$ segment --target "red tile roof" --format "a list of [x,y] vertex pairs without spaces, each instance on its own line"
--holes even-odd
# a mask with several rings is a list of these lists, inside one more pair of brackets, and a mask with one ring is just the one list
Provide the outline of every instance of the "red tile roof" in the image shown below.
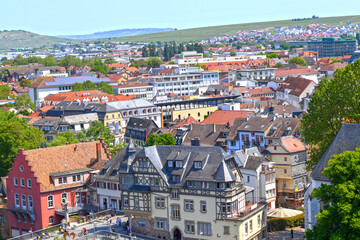
[[217,110],[211,114],[205,120],[200,123],[205,124],[226,124],[229,122],[230,125],[232,125],[237,118],[240,119],[246,119],[246,116],[250,115],[254,112],[252,111],[239,111],[221,110]]
[[101,101],[102,96],[103,97],[107,97],[108,98],[108,102],[119,101],[130,100],[136,97],[135,95],[128,95],[130,96],[122,95],[118,95],[116,96],[105,93],[98,90],[87,90],[89,91],[68,92],[60,93],[49,95],[45,97],[44,101],[46,105],[50,105],[58,103],[62,101],[78,101],[83,102],[84,99],[88,99],[91,103],[93,98],[97,98],[99,99],[99,103],[106,103]]
[[290,90],[289,94],[291,95],[300,96],[313,81],[304,78],[298,77],[287,77],[279,87],[278,86],[277,92],[284,92],[286,88],[287,89],[291,89]]
[[[60,146],[23,151],[27,157],[28,163],[32,168],[36,177],[41,184],[41,191],[46,191],[64,188],[67,185],[63,185],[55,187],[53,182],[51,180],[49,175],[56,173],[89,168],[99,170],[106,161],[109,160],[108,150],[103,147],[106,146],[97,141],[82,143]],[[94,164],[90,164],[97,158],[97,144],[100,144],[101,157],[100,161]]]
[[281,138],[281,142],[284,148],[289,152],[294,152],[303,151],[305,150],[305,146],[304,145],[301,141],[294,137],[283,137],[285,138]]
[[256,88],[254,89],[248,89],[249,93],[250,91],[251,96],[254,96],[268,94],[275,94],[275,91],[273,89],[269,88]]
[[291,69],[279,68],[275,70],[275,75],[276,77],[287,76],[301,75],[305,75],[318,74],[318,71],[317,71],[313,69],[295,69]]
[[183,127],[184,125],[197,124],[198,124],[197,120],[196,120],[191,116],[187,117],[188,118],[181,120],[176,126],[175,124],[175,128]]

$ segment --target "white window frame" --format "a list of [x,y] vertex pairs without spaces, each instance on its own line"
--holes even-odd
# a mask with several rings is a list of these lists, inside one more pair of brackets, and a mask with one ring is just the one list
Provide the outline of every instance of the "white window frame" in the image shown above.
[[49,218],[49,225],[52,225],[54,222],[54,218],[55,217],[51,216]]
[[47,198],[47,203],[48,209],[50,209],[54,208],[54,196],[53,195],[49,195]]
[[16,177],[14,177],[14,186],[18,186],[19,185],[18,178]]
[[15,193],[14,196],[15,202],[15,206],[16,208],[20,208],[20,197],[18,193]]
[[30,195],[28,195],[28,204],[29,210],[33,210],[33,197]]
[[61,195],[61,201],[62,203],[66,203],[66,202],[68,199],[68,194],[65,192],[64,191]]
[[25,187],[25,179],[24,178],[20,178],[20,185],[21,187]]
[[24,210],[28,209],[27,208],[27,199],[25,195],[23,193],[21,196],[21,208]]
[[27,186],[28,188],[32,188],[32,184],[31,179],[27,179]]

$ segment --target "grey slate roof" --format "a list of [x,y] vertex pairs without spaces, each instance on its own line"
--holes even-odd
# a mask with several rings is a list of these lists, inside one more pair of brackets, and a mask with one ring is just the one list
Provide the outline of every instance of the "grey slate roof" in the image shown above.
[[58,104],[49,110],[47,111],[46,115],[49,116],[56,116],[58,117],[63,115],[65,116],[82,114],[93,113],[97,113],[100,120],[102,120],[104,117],[107,111],[106,105],[104,104],[90,103],[82,103],[67,101],[63,101]]
[[360,124],[352,123],[344,123],[335,137],[322,157],[311,174],[311,176],[314,180],[325,181],[330,181],[322,173],[324,169],[328,167],[328,163],[332,156],[338,154],[342,153],[345,151],[354,151],[355,149],[360,147]]
[[137,132],[139,131],[142,132],[146,132],[146,134],[145,138],[146,138],[152,134],[158,127],[154,121],[149,119],[139,118],[135,118],[131,117],[126,127],[125,137],[129,137],[136,138],[138,139],[136,133],[134,136],[131,134],[131,130],[133,130]]
[[264,162],[268,162],[265,157],[261,156],[248,156],[245,166],[242,168],[246,169],[255,170]]
[[247,160],[249,156],[261,156],[261,154],[256,146],[251,148],[247,148],[246,150],[240,150],[236,151],[233,153],[235,160],[237,163],[239,167],[244,167],[246,164]]
[[155,105],[148,101],[144,99],[131,99],[133,100],[122,101],[112,102],[106,103],[106,108],[110,107],[114,109],[120,110],[133,109],[149,107],[156,107]]

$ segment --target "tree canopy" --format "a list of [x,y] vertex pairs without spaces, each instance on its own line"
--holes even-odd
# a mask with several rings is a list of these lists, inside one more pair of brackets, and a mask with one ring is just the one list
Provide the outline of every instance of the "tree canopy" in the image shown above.
[[6,85],[0,85],[0,99],[7,99],[10,95],[11,91],[11,87],[10,87]]
[[146,141],[145,144],[146,148],[147,146],[162,145],[175,145],[176,140],[175,139],[172,135],[171,133],[167,133],[159,135],[153,133],[153,134],[150,135]]
[[113,94],[113,91],[111,86],[104,82],[100,82],[97,86],[92,82],[89,80],[86,81],[82,83],[74,83],[72,86],[72,91],[78,91],[95,90],[99,90],[109,94]]
[[360,195],[360,148],[355,151],[349,151],[333,156],[333,159],[329,160],[329,167],[325,169],[323,173],[330,181],[330,185],[323,184],[319,187],[314,189],[313,196],[324,203],[325,205],[324,209],[316,216],[317,221],[312,230],[307,230],[305,238],[310,240],[345,239],[360,239],[360,207],[359,203]]
[[23,94],[21,95],[16,97],[15,99],[14,108],[18,110],[22,108],[31,108],[34,112],[35,110],[35,105],[32,101],[30,97],[25,94]]
[[307,64],[305,60],[299,57],[296,57],[289,59],[288,63],[291,64],[297,64],[303,66],[307,66]]
[[2,177],[7,175],[12,164],[20,147],[26,150],[33,149],[37,148],[41,143],[43,139],[43,132],[36,129],[35,127],[29,126],[25,119],[19,119],[16,114],[9,111],[5,112],[0,109],[0,176]]
[[301,122],[301,130],[304,140],[308,147],[308,151],[310,155],[310,159],[307,163],[308,169],[313,169],[324,153],[336,135],[342,125],[342,121],[358,123],[360,122],[360,60],[357,60],[355,63],[349,64],[344,68],[337,69],[333,75],[333,79],[323,78],[318,87],[312,96],[307,113],[305,113]]
[[266,58],[270,59],[268,58],[278,58],[278,54],[276,53],[269,53],[271,54],[267,54],[266,57]]

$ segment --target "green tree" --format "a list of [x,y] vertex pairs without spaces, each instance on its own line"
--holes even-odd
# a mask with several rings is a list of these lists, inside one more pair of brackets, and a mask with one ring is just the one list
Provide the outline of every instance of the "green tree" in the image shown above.
[[279,63],[276,63],[274,67],[276,68],[280,68],[284,66],[282,63],[278,62]]
[[125,146],[125,143],[121,143],[119,144],[118,144],[110,148],[109,151],[112,157],[116,155],[116,153],[117,153],[122,150]]
[[91,68],[91,71],[95,72],[99,72],[105,74],[109,73],[104,69],[104,67],[100,65],[95,65],[95,66]]
[[81,142],[76,138],[76,137],[74,133],[72,132],[67,131],[67,132],[57,134],[55,139],[49,144],[51,147],[56,146],[66,145],[67,143],[72,144]]
[[23,87],[27,87],[31,85],[31,81],[27,79],[22,79],[20,82],[20,86]]
[[13,60],[12,65],[26,65],[28,64],[28,60],[25,58],[24,58],[20,55],[19,55]]
[[236,52],[235,51],[231,51],[230,54],[230,56],[236,56]]
[[0,72],[0,81],[4,81],[7,82],[8,80],[8,75],[9,77],[8,73],[8,69],[6,68],[2,68]]
[[179,54],[185,51],[185,48],[183,43],[180,43],[178,47],[178,52]]
[[360,195],[360,149],[356,149],[356,151],[348,151],[334,156],[329,162],[329,167],[325,168],[323,173],[330,181],[329,185],[325,184],[319,185],[321,186],[315,189],[312,196],[325,203],[325,208],[316,216],[317,221],[312,230],[307,230],[305,238],[310,240],[347,239],[360,239],[360,207],[359,203]]
[[305,60],[299,57],[296,57],[289,59],[288,63],[291,64],[295,64],[303,66],[307,66],[307,64]]
[[175,145],[176,140],[175,139],[172,135],[171,133],[166,133],[160,135],[152,134],[149,136],[145,142],[145,146],[163,145]]
[[114,141],[115,140],[113,135],[111,134],[110,129],[104,126],[104,124],[98,121],[96,121],[91,123],[90,127],[86,130],[84,132],[86,139],[86,141],[94,141],[100,139],[98,138],[103,138],[108,147],[112,147],[110,146],[113,145]]
[[75,57],[75,56],[70,55],[66,55],[65,57],[59,60],[60,67],[61,66],[65,67],[74,66],[79,67],[83,64],[82,63],[80,59]]
[[307,164],[308,169],[313,169],[316,165],[336,135],[342,125],[342,120],[358,123],[360,122],[360,60],[357,61],[342,68],[337,69],[333,75],[333,79],[323,78],[318,87],[312,96],[307,113],[304,114],[301,123],[301,128],[302,136],[306,144],[310,158]]
[[270,59],[271,58],[278,58],[278,54],[276,53],[269,53],[271,54],[267,54],[266,57],[266,58]]
[[54,66],[58,65],[58,64],[56,60],[52,55],[47,55],[49,56],[46,56],[43,62],[44,66]]
[[15,100],[14,107],[15,109],[28,108],[33,109],[31,110],[35,111],[35,104],[34,104],[29,96],[25,94],[23,94],[21,95],[16,97]]
[[142,57],[148,57],[149,56],[149,52],[146,46],[143,46],[142,49]]
[[11,90],[11,88],[9,86],[5,85],[0,85],[0,99],[6,99],[10,96]]
[[104,63],[107,64],[109,64],[116,63],[115,59],[111,57],[105,57]]
[[280,48],[286,50],[288,50],[290,48],[290,44],[288,42],[284,42],[280,44]]
[[152,57],[147,61],[147,65],[150,67],[155,68],[159,68],[162,63],[163,65],[163,63],[160,59],[153,57]]
[[7,175],[12,164],[20,147],[26,150],[33,149],[37,148],[40,144],[43,139],[43,132],[38,130],[31,126],[29,126],[25,119],[19,119],[15,113],[9,112],[5,112],[2,110],[0,110],[0,177],[7,176]]
[[97,86],[97,89],[106,93],[110,94],[114,94],[112,87],[108,84],[104,82],[100,82]]

